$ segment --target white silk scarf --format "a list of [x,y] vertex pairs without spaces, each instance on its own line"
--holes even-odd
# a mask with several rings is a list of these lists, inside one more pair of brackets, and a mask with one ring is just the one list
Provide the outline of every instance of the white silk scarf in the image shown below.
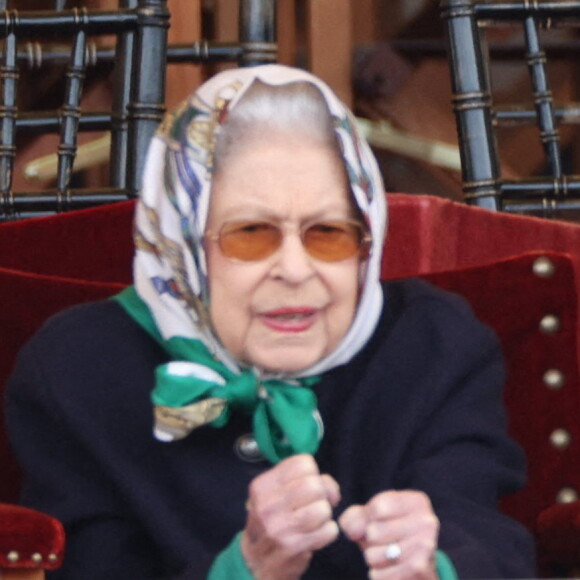
[[134,263],[134,279],[136,292],[149,308],[161,337],[166,340],[177,337],[202,341],[215,358],[235,373],[241,371],[240,363],[223,347],[213,330],[209,316],[209,294],[203,238],[210,201],[213,153],[216,135],[227,111],[232,109],[256,79],[266,84],[279,85],[302,81],[314,84],[322,93],[331,113],[354,198],[368,224],[372,238],[371,257],[361,265],[361,293],[356,315],[348,331],[335,350],[309,368],[288,379],[317,375],[349,361],[366,343],[375,329],[383,304],[383,296],[379,282],[382,250],[386,225],[386,206],[383,185],[376,161],[367,143],[357,129],[354,118],[326,84],[307,72],[278,64],[224,71],[205,83],[172,113],[168,114],[151,143],[146,161],[141,194],[136,208],[135,229],[136,253]]

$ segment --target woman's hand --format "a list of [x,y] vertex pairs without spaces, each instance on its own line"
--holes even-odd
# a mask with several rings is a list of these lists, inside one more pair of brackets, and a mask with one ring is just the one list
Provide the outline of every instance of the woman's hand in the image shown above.
[[439,527],[439,521],[434,513],[429,499],[424,493],[415,491],[388,491],[376,495],[364,506],[357,505],[349,507],[340,517],[339,522],[342,529],[349,538],[359,544],[369,568],[369,576],[371,580],[395,579],[436,580],[435,556]]
[[308,566],[314,552],[337,539],[339,531],[337,523],[333,520],[332,509],[340,499],[339,486],[331,476],[321,474],[315,461],[311,455],[296,455],[283,461],[251,482],[247,506],[248,516],[241,542],[242,555],[256,580],[293,580],[301,577]]

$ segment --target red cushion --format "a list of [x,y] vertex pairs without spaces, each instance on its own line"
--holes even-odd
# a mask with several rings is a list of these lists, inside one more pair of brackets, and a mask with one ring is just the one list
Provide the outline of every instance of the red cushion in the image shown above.
[[62,563],[64,552],[65,536],[63,527],[59,521],[52,517],[34,510],[12,505],[0,504],[0,568],[39,568],[50,570],[58,568]]
[[570,503],[553,505],[541,513],[538,519],[538,527],[537,531],[538,537],[544,551],[543,556],[547,561],[566,566],[577,566],[580,562],[580,500]]
[[[2,298],[0,312],[0,401],[6,379],[12,368],[16,354],[21,347],[49,316],[73,304],[106,298],[116,293],[131,281],[131,267],[133,254],[132,227],[133,203],[129,202],[53,216],[0,224],[0,294]],[[2,473],[0,480],[0,501],[17,502],[20,483],[20,471],[9,448],[5,433],[3,413],[0,413],[0,462]]]
[[[486,265],[423,276],[437,285],[465,296],[470,302],[479,318],[498,333],[505,355],[508,375],[505,390],[505,399],[508,410],[510,431],[526,451],[530,484],[523,490],[504,500],[503,509],[523,523],[534,531],[538,514],[547,507],[554,504],[560,490],[566,486],[580,490],[580,472],[577,468],[580,454],[580,398],[578,374],[576,326],[577,314],[577,294],[574,277],[574,265],[569,255],[550,252],[524,254]],[[544,372],[549,369],[559,369],[565,378],[565,385],[558,389],[549,388],[544,381]],[[552,276],[544,278],[534,274],[533,267],[537,259],[550,258],[555,270]],[[556,314],[560,321],[560,329],[551,335],[540,330],[540,322],[546,314]],[[556,448],[551,442],[551,435],[558,429],[565,429],[570,436],[570,443],[564,448]]]
[[131,264],[134,251],[132,237],[133,202],[121,203],[51,216],[0,224],[0,267],[39,274],[90,281],[130,283],[132,277]]
[[[483,265],[531,251],[551,251],[569,254],[574,266],[575,287],[580,288],[580,224],[490,211],[437,197],[425,195],[389,194],[388,199],[390,216],[389,231],[383,261],[383,275],[389,278],[456,270],[468,267]],[[577,329],[580,334],[580,318]]]
[[[49,316],[71,305],[94,300],[104,299],[120,291],[125,285],[118,283],[104,283],[75,280],[8,270],[0,268],[0,286],[2,297],[2,307],[0,311],[0,342],[2,346],[0,360],[0,401],[6,379],[12,369],[17,352]],[[0,501],[11,502],[17,501],[20,482],[20,472],[8,445],[4,425],[4,414],[0,412],[0,462],[2,475],[0,479]]]
[[[580,264],[580,226],[572,223],[494,212],[432,196],[420,195],[390,194],[388,200],[390,215],[389,231],[383,263],[383,273],[389,277],[411,276],[425,273],[456,270],[461,268],[482,265],[530,251],[554,251],[570,254],[575,264]],[[576,272],[576,279],[580,281],[580,267]]]

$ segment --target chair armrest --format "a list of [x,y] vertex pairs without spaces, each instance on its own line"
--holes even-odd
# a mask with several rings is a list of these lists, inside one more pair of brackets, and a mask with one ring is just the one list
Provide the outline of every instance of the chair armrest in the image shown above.
[[539,514],[537,522],[537,537],[542,550],[548,560],[567,567],[578,567],[580,563],[580,501],[575,501],[570,503],[556,504],[545,509]]
[[16,505],[0,503],[0,569],[37,569],[52,570],[60,567],[64,555],[65,533],[62,524],[56,519],[46,514]]

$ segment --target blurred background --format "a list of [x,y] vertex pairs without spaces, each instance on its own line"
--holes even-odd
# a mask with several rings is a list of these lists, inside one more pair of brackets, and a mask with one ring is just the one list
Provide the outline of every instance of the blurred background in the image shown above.
[[[432,194],[462,200],[461,180],[444,32],[437,2],[426,0],[278,0],[276,5],[279,61],[309,69],[326,80],[363,120],[376,153],[389,191]],[[236,40],[238,33],[238,0],[168,0],[171,13],[169,43],[187,43],[205,38],[225,42]],[[493,69],[492,81],[496,102],[531,99],[529,77],[524,62],[515,62],[522,39],[520,30],[506,27],[490,34],[489,41],[499,58]],[[535,127],[506,127],[501,130],[499,139],[504,177],[541,174],[544,169],[541,143]],[[550,29],[543,31],[555,57],[548,70],[555,101],[578,100],[578,41],[573,32]],[[23,72],[19,97],[22,108],[57,106],[63,90],[60,71],[43,68],[41,76],[32,68]],[[166,101],[171,108],[206,78],[225,65],[176,64],[168,66]],[[14,177],[14,189],[26,189],[47,187],[47,180],[37,176],[25,175],[25,167],[54,148],[55,136],[29,138],[23,136]],[[110,99],[111,66],[101,64],[90,69],[87,82],[90,88],[85,98],[86,103],[95,106]],[[56,1],[52,0],[9,0],[6,7],[20,9],[54,9],[55,5],[95,7],[114,10],[118,5],[117,0]],[[566,170],[580,173],[580,152],[577,125],[562,127],[562,143],[565,153]],[[94,164],[74,177],[84,183],[98,182],[105,159],[95,155]],[[83,141],[90,142],[101,136],[89,134],[81,136]],[[59,39],[48,39],[58,45]]]

